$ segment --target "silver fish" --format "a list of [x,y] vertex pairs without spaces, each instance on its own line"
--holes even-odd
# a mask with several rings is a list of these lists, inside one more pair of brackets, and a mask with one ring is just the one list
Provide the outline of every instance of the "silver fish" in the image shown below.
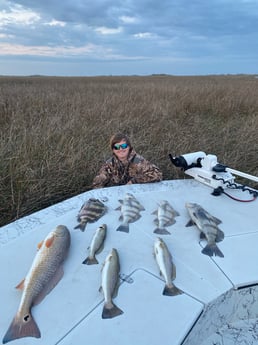
[[70,245],[70,233],[66,226],[58,225],[54,231],[50,232],[43,242],[38,247],[39,249],[34,259],[30,269],[25,279],[15,287],[18,289],[22,289],[23,292],[18,310],[3,339],[3,344],[19,338],[30,337],[40,338],[41,336],[40,331],[31,313],[31,308],[38,303],[53,289],[63,276],[63,263],[68,253]]
[[169,203],[168,201],[164,200],[162,200],[159,204],[158,209],[153,212],[152,214],[154,214],[158,217],[154,219],[154,223],[158,226],[157,227],[154,231],[154,233],[161,234],[170,234],[170,232],[165,228],[168,226],[172,225],[176,222],[175,219],[176,216],[179,216],[179,213],[175,210],[173,208]]
[[98,262],[95,256],[98,253],[103,249],[104,241],[105,240],[107,227],[106,224],[103,224],[96,230],[91,242],[89,249],[89,256],[81,263],[89,265],[98,264]]
[[123,223],[115,230],[125,232],[129,233],[129,223],[135,222],[136,221],[141,217],[140,212],[141,211],[145,210],[145,209],[133,195],[129,193],[126,193],[125,197],[123,200],[119,200],[120,204],[122,205],[117,208],[117,210],[121,210],[121,215],[118,219]]
[[201,233],[200,234],[200,239],[206,238],[208,244],[203,248],[202,253],[211,256],[216,255],[214,256],[224,257],[223,253],[220,250],[216,244],[216,242],[222,241],[224,238],[224,232],[218,228],[218,224],[222,221],[211,215],[199,205],[195,203],[186,203],[185,205],[190,215],[191,219],[186,225],[187,226],[196,225]]
[[102,268],[102,280],[101,284],[100,291],[102,291],[104,295],[104,305],[102,313],[102,319],[117,317],[116,316],[123,314],[123,311],[115,305],[112,299],[117,293],[119,282],[119,275],[120,267],[119,258],[117,250],[113,248],[108,255],[105,260],[104,264]]
[[165,243],[161,238],[157,238],[155,241],[154,246],[154,255],[157,263],[160,270],[160,274],[162,275],[165,280],[165,286],[163,291],[163,295],[170,296],[174,296],[184,293],[174,285],[172,281],[176,278],[176,268],[172,260],[172,256],[168,249],[166,244]]
[[78,222],[81,222],[73,229],[79,229],[84,232],[86,226],[88,222],[91,223],[95,222],[105,214],[107,210],[107,208],[99,199],[91,198],[85,202],[82,206],[77,217]]

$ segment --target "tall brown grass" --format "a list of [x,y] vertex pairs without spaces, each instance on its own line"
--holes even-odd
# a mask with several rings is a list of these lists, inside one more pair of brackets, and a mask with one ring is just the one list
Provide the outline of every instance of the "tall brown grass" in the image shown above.
[[218,161],[230,167],[258,176],[258,79],[254,76],[230,76],[177,77],[173,76],[124,77],[86,77],[82,78],[36,77],[0,77],[0,84],[0,205],[1,225],[89,189],[93,178],[103,161],[111,155],[108,146],[109,137],[115,132],[122,131],[129,135],[137,152],[158,165],[163,171],[164,179],[183,178],[183,172],[171,165],[168,154],[178,155],[199,150],[217,155]]

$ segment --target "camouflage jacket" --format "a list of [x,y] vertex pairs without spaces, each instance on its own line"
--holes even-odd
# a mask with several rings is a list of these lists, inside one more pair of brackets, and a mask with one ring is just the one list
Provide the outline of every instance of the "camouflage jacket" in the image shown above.
[[129,154],[126,164],[123,163],[114,155],[109,159],[106,162],[100,169],[97,176],[93,179],[92,188],[99,188],[127,184],[130,180],[132,184],[133,183],[139,183],[158,182],[162,180],[162,173],[158,167],[139,155],[133,150]]

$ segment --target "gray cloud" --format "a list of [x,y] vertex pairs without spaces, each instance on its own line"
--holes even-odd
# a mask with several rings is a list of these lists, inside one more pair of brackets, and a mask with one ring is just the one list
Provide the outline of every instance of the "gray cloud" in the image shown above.
[[[40,1],[32,0],[8,1],[2,0],[0,4],[0,60],[5,61],[7,56],[18,59],[22,55],[21,65],[27,58],[34,59],[37,66],[37,57],[43,59],[65,59],[60,61],[82,60],[99,61],[127,61],[124,65],[125,72],[134,68],[137,75],[136,61],[148,61],[150,67],[153,62],[153,73],[159,73],[158,66],[166,66],[167,72],[171,74],[168,61],[178,64],[192,63],[196,72],[195,64],[202,60],[199,67],[201,72],[204,60],[209,67],[212,61],[219,63],[213,57],[219,56],[224,58],[229,64],[232,57],[239,61],[238,73],[244,73],[240,61],[255,61],[258,53],[257,49],[258,4],[256,0],[192,0],[164,0],[160,2],[152,0],[97,0],[93,2],[88,0],[65,0],[61,2],[49,0]],[[225,71],[225,63],[221,64],[221,71]],[[235,64],[231,63],[230,68]]]

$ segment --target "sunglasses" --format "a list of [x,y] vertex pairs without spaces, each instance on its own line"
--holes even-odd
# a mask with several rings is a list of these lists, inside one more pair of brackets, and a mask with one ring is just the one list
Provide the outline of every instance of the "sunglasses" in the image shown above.
[[113,149],[116,150],[124,149],[128,148],[129,145],[126,143],[122,143],[124,144],[115,144],[113,145]]

